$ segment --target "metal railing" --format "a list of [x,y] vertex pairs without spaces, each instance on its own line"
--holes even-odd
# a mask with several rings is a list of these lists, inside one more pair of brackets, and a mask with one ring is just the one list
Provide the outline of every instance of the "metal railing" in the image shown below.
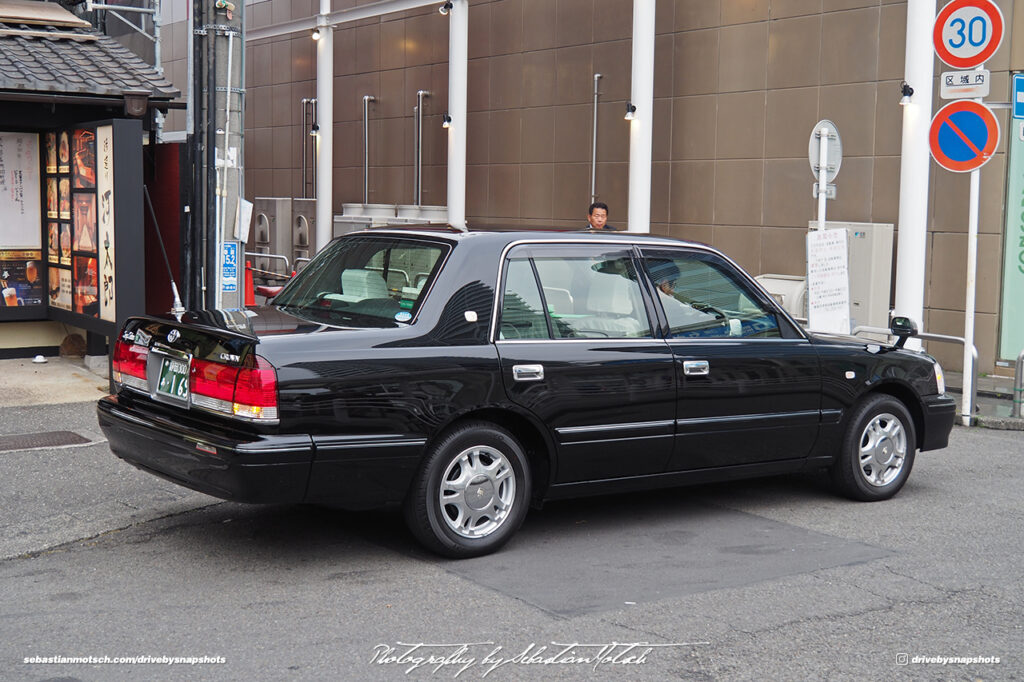
[[283,255],[266,253],[244,252],[245,257],[264,258],[283,260],[285,264],[286,274],[291,272],[290,262],[288,258]]
[[[962,423],[966,426],[971,426],[974,422],[973,410],[977,402],[978,370],[978,352],[975,345],[971,343],[970,347],[972,356],[971,371],[970,375],[965,374],[964,379],[970,383],[962,387],[963,397],[961,411]],[[943,342],[957,343],[963,346],[967,344],[966,339],[960,337],[920,332],[914,338]],[[877,327],[857,326],[852,330],[852,335],[857,335],[862,332],[892,336],[891,330]],[[1024,350],[1018,360],[1018,378],[1020,374],[1019,367],[1021,360],[1024,356]]]
[[1024,350],[1023,348],[1016,359],[1015,368],[1015,373],[1013,395],[1011,412],[1011,416],[1015,418],[1021,418],[1022,414],[1022,402],[1024,402],[1024,373],[1021,372],[1024,367]]

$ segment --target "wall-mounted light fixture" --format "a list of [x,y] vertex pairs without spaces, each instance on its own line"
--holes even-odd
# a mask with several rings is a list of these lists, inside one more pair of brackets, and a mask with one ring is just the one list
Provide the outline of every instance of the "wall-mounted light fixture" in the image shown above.
[[450,128],[452,123],[452,118],[448,113],[444,113],[442,117],[442,127],[446,129]]
[[636,106],[629,101],[626,101],[626,111],[624,119],[628,121],[636,120]]
[[321,36],[321,33],[320,28],[314,28],[311,34],[311,38],[315,41],[319,40]]
[[453,9],[453,5],[451,1],[447,1],[439,7],[439,13],[444,16],[447,16],[449,12]]
[[901,81],[900,87],[901,97],[898,104],[905,106],[911,103],[911,97],[914,93],[914,89],[905,81]]

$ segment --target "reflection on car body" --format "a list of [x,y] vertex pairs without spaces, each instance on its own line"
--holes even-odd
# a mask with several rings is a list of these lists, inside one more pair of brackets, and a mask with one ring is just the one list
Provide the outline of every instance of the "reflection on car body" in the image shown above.
[[129,318],[113,350],[117,393],[99,401],[98,418],[115,454],[142,469],[217,497],[246,502],[316,502],[356,509],[401,505],[411,531],[429,548],[452,557],[475,556],[496,550],[516,532],[530,505],[561,498],[825,468],[843,493],[861,501],[891,498],[906,482],[917,451],[945,447],[952,425],[955,403],[943,393],[941,369],[932,357],[893,346],[804,332],[744,271],[711,247],[648,235],[533,232],[459,232],[445,228],[374,229],[332,241],[270,304],[233,315],[220,311],[193,312],[178,318]]

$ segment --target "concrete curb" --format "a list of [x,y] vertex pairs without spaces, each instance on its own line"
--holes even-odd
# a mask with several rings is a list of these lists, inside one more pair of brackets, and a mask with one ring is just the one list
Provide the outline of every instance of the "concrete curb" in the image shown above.
[[1007,417],[987,416],[979,415],[976,420],[979,427],[997,430],[1024,431],[1024,419],[1018,418]]

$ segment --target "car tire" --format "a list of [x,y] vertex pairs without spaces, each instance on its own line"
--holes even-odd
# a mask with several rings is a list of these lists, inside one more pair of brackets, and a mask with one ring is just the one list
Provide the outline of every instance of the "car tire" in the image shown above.
[[878,394],[868,397],[855,407],[848,422],[839,456],[831,469],[831,478],[841,493],[853,499],[863,501],[877,501],[891,498],[902,488],[909,476],[914,462],[917,441],[913,419],[904,404],[891,396]]
[[508,541],[521,525],[527,513],[531,490],[529,462],[522,447],[509,432],[491,423],[474,421],[460,424],[443,435],[429,449],[405,501],[404,512],[406,523],[416,538],[428,549],[449,558],[469,558],[494,552]]

